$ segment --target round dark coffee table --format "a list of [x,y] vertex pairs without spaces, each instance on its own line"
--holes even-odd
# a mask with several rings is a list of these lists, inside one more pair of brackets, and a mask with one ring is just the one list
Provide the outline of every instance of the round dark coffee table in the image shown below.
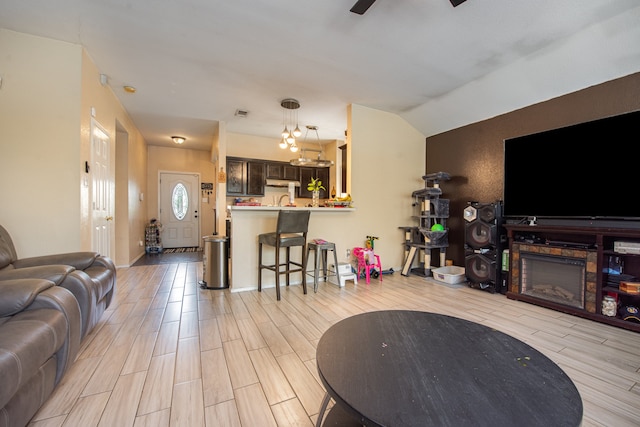
[[318,372],[327,392],[316,423],[320,427],[330,397],[359,424],[370,426],[456,426],[505,426],[580,426],[583,410],[581,397],[573,382],[558,365],[531,346],[500,331],[456,317],[419,311],[388,310],[365,313],[342,320],[328,329],[318,343],[316,355]]

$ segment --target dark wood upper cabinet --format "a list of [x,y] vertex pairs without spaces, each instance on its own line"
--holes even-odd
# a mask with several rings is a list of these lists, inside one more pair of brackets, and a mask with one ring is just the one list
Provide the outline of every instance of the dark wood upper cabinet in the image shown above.
[[269,179],[283,179],[283,169],[284,165],[283,163],[271,162],[267,162],[266,165],[266,178]]
[[263,161],[229,157],[227,160],[227,195],[232,196],[263,196],[265,183],[265,162]]
[[247,161],[247,185],[246,194],[253,196],[263,196],[265,192],[265,162],[259,161]]
[[254,159],[227,157],[227,196],[264,196],[266,180],[271,179],[285,180],[301,183],[298,192],[298,197],[311,198],[312,194],[307,189],[307,184],[314,178],[320,179],[326,190],[320,190],[320,198],[324,199],[329,198],[330,182],[330,168],[298,167],[285,162],[270,161]]
[[282,178],[286,180],[297,181],[299,181],[299,167],[286,164],[283,167],[283,173]]
[[291,165],[288,163],[282,162],[266,161],[266,179],[277,179],[295,181],[299,181],[299,167]]
[[228,195],[242,195],[246,194],[245,187],[246,182],[245,177],[245,168],[246,162],[242,160],[227,158],[227,172],[226,191]]

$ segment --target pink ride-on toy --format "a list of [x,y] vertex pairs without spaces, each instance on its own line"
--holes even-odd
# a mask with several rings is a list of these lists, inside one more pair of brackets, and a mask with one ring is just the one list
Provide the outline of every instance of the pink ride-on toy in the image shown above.
[[352,250],[358,264],[357,269],[357,274],[359,278],[363,270],[365,273],[366,283],[369,284],[371,275],[378,277],[381,282],[382,280],[382,269],[379,255],[374,253],[373,249],[369,248],[356,247]]

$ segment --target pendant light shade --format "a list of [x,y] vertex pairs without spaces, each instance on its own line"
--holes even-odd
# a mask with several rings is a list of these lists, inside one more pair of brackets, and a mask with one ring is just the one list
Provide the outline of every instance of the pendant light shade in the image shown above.
[[[279,144],[280,148],[284,149],[288,147],[293,152],[297,152],[298,148],[296,144],[296,138],[300,137],[302,134],[298,124],[297,110],[300,108],[300,103],[296,100],[292,98],[288,98],[281,101],[281,106],[283,109],[283,124],[282,139]],[[295,112],[295,122],[293,115]]]

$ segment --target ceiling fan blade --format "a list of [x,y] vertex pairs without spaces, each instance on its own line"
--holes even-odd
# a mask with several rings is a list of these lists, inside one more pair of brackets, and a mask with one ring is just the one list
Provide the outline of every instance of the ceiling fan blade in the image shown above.
[[450,0],[450,1],[454,8],[455,7],[461,4],[467,0]]
[[375,1],[376,0],[358,0],[350,10],[352,12],[358,14],[363,15],[368,9]]

